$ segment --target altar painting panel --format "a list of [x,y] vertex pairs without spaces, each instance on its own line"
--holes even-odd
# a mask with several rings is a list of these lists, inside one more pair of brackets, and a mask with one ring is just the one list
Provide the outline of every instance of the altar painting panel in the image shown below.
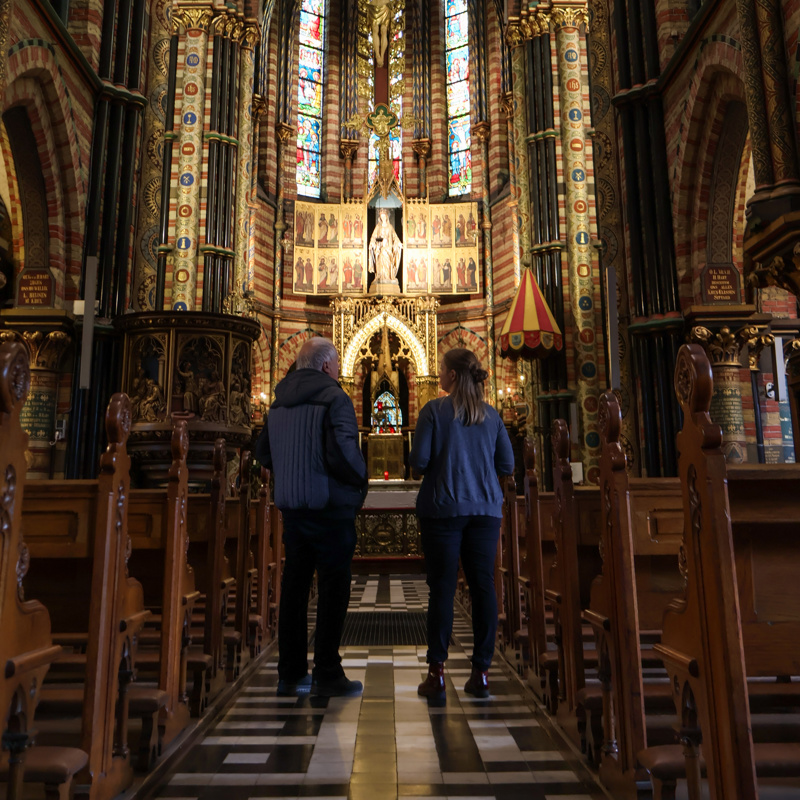
[[295,206],[295,227],[294,231],[295,235],[294,239],[295,247],[314,247],[316,239],[315,232],[315,212],[316,204],[302,203],[298,202]]
[[343,249],[340,251],[341,277],[341,292],[346,294],[351,293],[360,294],[364,292],[365,262],[363,248],[359,249]]
[[406,229],[404,244],[406,249],[428,249],[429,245],[429,206],[426,204],[416,204],[408,202],[404,210]]
[[404,292],[410,294],[425,294],[429,292],[429,268],[430,252],[428,249],[422,250],[417,250],[408,248],[404,255]]
[[339,248],[339,206],[326,204],[317,207],[317,213],[318,217],[317,226],[317,248]]
[[316,259],[314,249],[295,246],[293,256],[293,291],[297,294],[310,294],[314,293],[315,281],[315,267]]
[[317,252],[317,294],[334,294],[339,292],[338,251],[326,251],[320,248]]
[[453,273],[453,255],[452,248],[437,248],[430,251],[430,269],[431,293],[452,293],[454,288]]

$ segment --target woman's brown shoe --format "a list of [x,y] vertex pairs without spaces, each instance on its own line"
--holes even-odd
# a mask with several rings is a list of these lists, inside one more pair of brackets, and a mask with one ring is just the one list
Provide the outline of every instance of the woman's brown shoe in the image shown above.
[[428,677],[418,686],[418,694],[428,698],[430,702],[440,702],[444,700],[445,696],[444,667],[444,663],[440,662],[432,662],[429,664]]
[[482,671],[473,667],[470,677],[465,686],[465,692],[477,698],[489,698],[488,677],[488,671]]

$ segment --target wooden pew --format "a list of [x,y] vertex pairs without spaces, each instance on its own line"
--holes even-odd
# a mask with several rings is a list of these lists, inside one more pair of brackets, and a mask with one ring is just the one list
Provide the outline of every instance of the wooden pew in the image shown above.
[[129,569],[142,583],[146,605],[154,612],[153,620],[157,627],[142,631],[136,665],[140,682],[145,674],[155,679],[158,690],[165,692],[164,705],[141,717],[144,725],[139,747],[139,769],[148,770],[155,758],[188,724],[190,713],[187,691],[187,662],[192,612],[200,594],[195,587],[194,573],[187,560],[188,538],[187,515],[188,489],[188,469],[186,464],[189,442],[187,424],[184,419],[175,419],[171,444],[173,461],[168,474],[166,489],[132,490],[129,504],[129,524],[132,546]]
[[517,496],[516,485],[513,477],[503,478],[503,519],[501,528],[499,574],[502,581],[503,608],[500,616],[507,623],[500,628],[501,644],[505,648],[507,660],[516,665],[518,672],[523,675],[530,658],[528,635],[528,600],[529,582],[525,572],[526,545],[525,512],[525,498]]
[[261,648],[266,647],[274,636],[272,628],[270,606],[277,572],[273,556],[272,527],[271,523],[272,513],[270,500],[269,471],[262,467],[260,470],[261,484],[258,503],[255,508],[257,537],[256,564],[257,583],[254,604],[254,612],[261,620]]
[[550,571],[549,587],[544,594],[553,609],[553,622],[558,653],[558,705],[556,711],[565,730],[579,743],[584,737],[584,721],[579,715],[580,695],[586,687],[586,670],[597,666],[597,652],[585,647],[586,634],[583,626],[582,609],[587,605],[591,581],[599,570],[599,493],[596,487],[574,487],[569,459],[570,447],[568,426],[564,420],[554,420],[551,433],[553,452],[554,496],[553,529],[555,540],[556,560]]
[[17,800],[23,796],[22,780],[44,783],[47,798],[69,797],[73,776],[86,765],[89,756],[78,748],[33,747],[35,711],[43,681],[52,662],[62,654],[62,648],[52,643],[49,613],[36,599],[25,600],[23,583],[29,568],[30,553],[22,537],[21,521],[26,465],[27,434],[20,425],[20,412],[26,401],[30,386],[29,354],[21,343],[3,343],[0,347],[0,467],[3,471],[0,486],[0,651],[3,670],[0,674],[0,707],[3,711],[2,744],[0,751],[0,776],[8,782],[7,800]]
[[642,631],[653,637],[666,607],[673,599],[681,584],[678,562],[682,508],[681,488],[677,479],[635,479],[628,476],[625,455],[620,443],[621,415],[617,399],[613,392],[606,392],[600,399],[600,422],[602,446],[600,487],[602,572],[593,580],[590,605],[583,614],[594,629],[599,659],[599,674],[603,689],[600,724],[593,750],[599,764],[601,780],[609,789],[633,796],[649,796],[650,780],[637,758],[647,741],[647,709],[658,712],[669,711],[669,683],[644,681],[642,665]]
[[558,650],[553,639],[551,618],[547,609],[545,576],[549,577],[554,556],[554,539],[552,530],[553,494],[540,492],[538,475],[536,446],[534,440],[527,438],[524,443],[523,456],[525,467],[524,485],[526,554],[523,587],[526,592],[528,647],[530,658],[528,681],[536,693],[553,712],[557,708],[558,696]]
[[[713,385],[711,368],[703,349],[696,345],[684,345],[678,355],[674,386],[684,414],[684,426],[678,437],[680,479],[683,487],[684,538],[680,554],[687,587],[683,596],[671,604],[664,614],[662,640],[656,647],[669,672],[684,748],[649,748],[640,753],[640,761],[650,770],[655,789],[663,798],[674,797],[674,782],[685,774],[691,800],[701,798],[703,772],[707,777],[710,798],[758,798],[757,777],[800,778],[800,742],[753,742],[753,721],[750,706],[764,685],[745,682],[746,676],[786,678],[800,673],[797,644],[800,639],[800,610],[795,589],[800,562],[800,467],[793,465],[763,467],[727,465],[721,450],[722,432],[709,416]],[[786,704],[797,707],[795,684],[778,684],[777,693],[786,692]]]
[[260,621],[253,618],[251,611],[253,592],[256,584],[255,561],[251,548],[251,531],[254,527],[255,519],[252,510],[250,480],[252,458],[250,450],[241,450],[240,457],[238,503],[228,506],[234,512],[229,517],[228,529],[236,534],[234,541],[235,548],[236,579],[233,614],[230,620],[234,629],[239,635],[239,642],[230,653],[229,661],[235,660],[237,664],[237,675],[255,653],[256,643],[260,635]]
[[214,470],[212,478],[210,495],[190,495],[188,505],[188,521],[190,540],[188,557],[195,574],[197,584],[203,596],[197,605],[193,620],[192,639],[203,643],[191,646],[189,658],[201,658],[205,655],[211,659],[204,681],[195,681],[190,700],[193,715],[199,716],[209,703],[226,685],[226,654],[225,623],[227,619],[231,593],[235,580],[225,553],[227,533],[226,503],[227,487],[226,473],[227,463],[225,439],[216,439],[213,457]]
[[40,715],[67,712],[80,708],[79,727],[75,737],[49,731],[45,721],[40,722],[39,740],[45,744],[76,740],[88,755],[88,763],[76,779],[86,786],[90,800],[104,800],[115,796],[132,782],[132,768],[127,741],[129,700],[128,686],[133,678],[138,636],[150,613],[144,609],[142,586],[128,574],[127,559],[130,545],[127,527],[127,510],[130,493],[130,461],[126,449],[131,413],[128,396],[115,393],[106,412],[107,451],[102,456],[97,481],[30,482],[26,489],[23,511],[23,527],[35,568],[28,577],[28,590],[48,607],[55,641],[75,645],[75,651],[61,658],[54,666],[62,676],[77,673],[81,679],[77,686],[44,685],[41,694]]

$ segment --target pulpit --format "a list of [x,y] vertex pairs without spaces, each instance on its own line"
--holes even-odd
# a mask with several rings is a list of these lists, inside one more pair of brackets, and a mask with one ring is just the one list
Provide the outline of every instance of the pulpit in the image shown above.
[[388,472],[388,479],[398,479],[402,480],[405,476],[404,453],[404,438],[402,434],[386,434],[374,433],[369,435],[367,449],[368,473],[370,479],[385,479]]

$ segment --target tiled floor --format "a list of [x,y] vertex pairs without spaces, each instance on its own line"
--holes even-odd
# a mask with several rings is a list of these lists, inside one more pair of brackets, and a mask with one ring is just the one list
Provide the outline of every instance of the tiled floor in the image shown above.
[[[599,800],[602,795],[570,753],[548,734],[529,697],[507,668],[498,664],[491,674],[492,697],[478,701],[462,692],[470,667],[465,649],[470,647],[471,636],[468,619],[457,617],[455,640],[447,666],[448,700],[445,708],[430,708],[415,692],[426,670],[424,646],[348,647],[342,654],[347,675],[365,682],[363,697],[347,699],[276,698],[277,674],[274,659],[255,673],[211,732],[180,761],[160,797],[208,800],[249,800],[253,798],[338,798],[356,800],[423,797],[546,800]],[[373,578],[355,581],[351,610],[418,610],[426,604],[427,586],[418,578]]]

